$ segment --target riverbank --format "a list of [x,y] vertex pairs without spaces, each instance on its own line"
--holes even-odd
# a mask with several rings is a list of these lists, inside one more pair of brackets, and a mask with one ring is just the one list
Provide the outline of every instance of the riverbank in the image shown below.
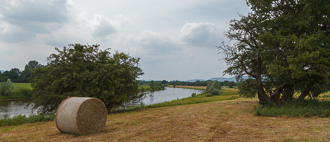
[[19,97],[21,98],[7,98],[9,99],[4,98],[0,98],[0,101],[6,101],[19,100],[31,100],[31,98],[23,98]]
[[135,111],[129,112],[112,114],[108,115],[106,126],[101,133],[85,136],[80,136],[62,133],[56,129],[55,121],[45,122],[40,122],[33,124],[27,124],[16,126],[10,126],[0,127],[0,141],[326,141],[330,138],[328,133],[330,130],[330,120],[327,118],[320,118],[316,117],[310,118],[267,117],[254,116],[251,112],[258,103],[256,99],[250,99],[238,98],[238,99],[197,104],[186,105],[143,109]]

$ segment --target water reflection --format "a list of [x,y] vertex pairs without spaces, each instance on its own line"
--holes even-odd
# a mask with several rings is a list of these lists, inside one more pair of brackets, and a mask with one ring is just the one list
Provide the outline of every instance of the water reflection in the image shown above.
[[[140,98],[142,99],[132,101],[123,105],[123,106],[115,108],[113,109],[121,109],[134,106],[138,106],[142,103],[146,105],[147,105],[164,102],[167,101],[171,101],[176,99],[180,99],[190,97],[192,93],[200,94],[204,91],[198,90],[189,89],[177,88],[173,88],[165,87],[165,90],[153,92],[148,92],[145,96],[145,98]],[[5,101],[0,101],[0,118],[6,118],[15,116],[20,114],[22,115],[29,116],[32,114],[37,114],[37,110],[36,109],[33,113],[32,111],[32,107],[27,107],[27,103],[28,104],[30,100],[9,100]]]
[[142,103],[145,105],[149,105],[163,102],[190,97],[192,93],[200,94],[205,91],[191,89],[179,88],[173,88],[165,87],[165,90],[158,91],[152,92],[148,92],[145,97],[141,100],[137,101],[133,101],[128,103],[126,103],[119,107],[113,108],[115,110],[131,107],[138,106]]
[[150,94],[143,100],[143,102],[146,106],[147,105],[158,103],[175,100],[176,99],[180,99],[190,97],[192,93],[196,93],[197,95],[202,93],[204,91],[191,89],[179,88],[175,88],[165,87],[165,90],[148,93]]
[[29,107],[26,105],[28,104],[30,100],[7,100],[5,101],[0,101],[0,118],[10,118],[17,115],[22,114],[20,115],[30,116],[32,114],[38,114],[35,112],[33,112],[31,106]]

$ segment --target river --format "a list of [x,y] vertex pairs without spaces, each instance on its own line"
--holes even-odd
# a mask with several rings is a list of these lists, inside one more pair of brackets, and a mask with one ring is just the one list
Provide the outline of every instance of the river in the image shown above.
[[[168,101],[190,97],[192,93],[200,94],[204,91],[191,89],[177,88],[173,88],[165,87],[165,90],[158,91],[152,92],[148,92],[145,98],[142,100],[134,104],[130,104],[126,105],[126,107],[136,105],[138,105],[142,102],[146,105],[154,104],[163,102]],[[5,101],[0,101],[0,118],[11,118],[20,114],[22,115],[29,116],[32,114],[37,114],[36,110],[33,113],[31,107],[27,107],[27,103],[28,104],[30,100],[7,100]]]

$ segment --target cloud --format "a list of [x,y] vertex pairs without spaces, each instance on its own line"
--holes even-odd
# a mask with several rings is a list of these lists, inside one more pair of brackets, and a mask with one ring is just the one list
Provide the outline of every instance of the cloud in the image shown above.
[[166,35],[151,31],[145,31],[141,33],[140,33],[136,39],[134,39],[137,46],[141,47],[143,52],[148,52],[146,53],[150,55],[153,56],[165,55],[170,53],[173,51],[180,50],[180,47],[175,43],[167,36]]
[[117,31],[115,26],[115,22],[102,15],[100,15],[96,14],[95,16],[94,14],[94,19],[91,21],[93,26],[92,28],[93,30],[93,36],[96,37],[107,37],[108,35],[115,34]]
[[70,7],[66,0],[58,0],[54,1],[44,0],[27,0],[23,1],[17,0],[6,0],[1,2],[0,11],[1,15],[0,16],[1,31],[0,32],[0,40],[7,42],[20,42],[35,37],[39,34],[47,34],[62,27],[62,25],[70,21],[69,9]]
[[187,43],[191,45],[198,46],[204,46],[213,47],[220,44],[221,40],[220,41],[221,36],[221,33],[213,23],[207,23],[209,22],[204,23],[200,22],[201,23],[186,23],[182,28],[179,37],[182,42]]

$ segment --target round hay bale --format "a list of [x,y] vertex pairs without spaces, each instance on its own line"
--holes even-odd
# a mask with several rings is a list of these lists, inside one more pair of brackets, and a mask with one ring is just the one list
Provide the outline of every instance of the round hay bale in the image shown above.
[[56,115],[55,120],[57,128],[62,132],[80,135],[86,135],[101,132],[103,129],[106,123],[107,117],[107,112],[106,107],[102,101],[98,99],[94,98],[84,97],[71,97],[61,102],[56,112]]

